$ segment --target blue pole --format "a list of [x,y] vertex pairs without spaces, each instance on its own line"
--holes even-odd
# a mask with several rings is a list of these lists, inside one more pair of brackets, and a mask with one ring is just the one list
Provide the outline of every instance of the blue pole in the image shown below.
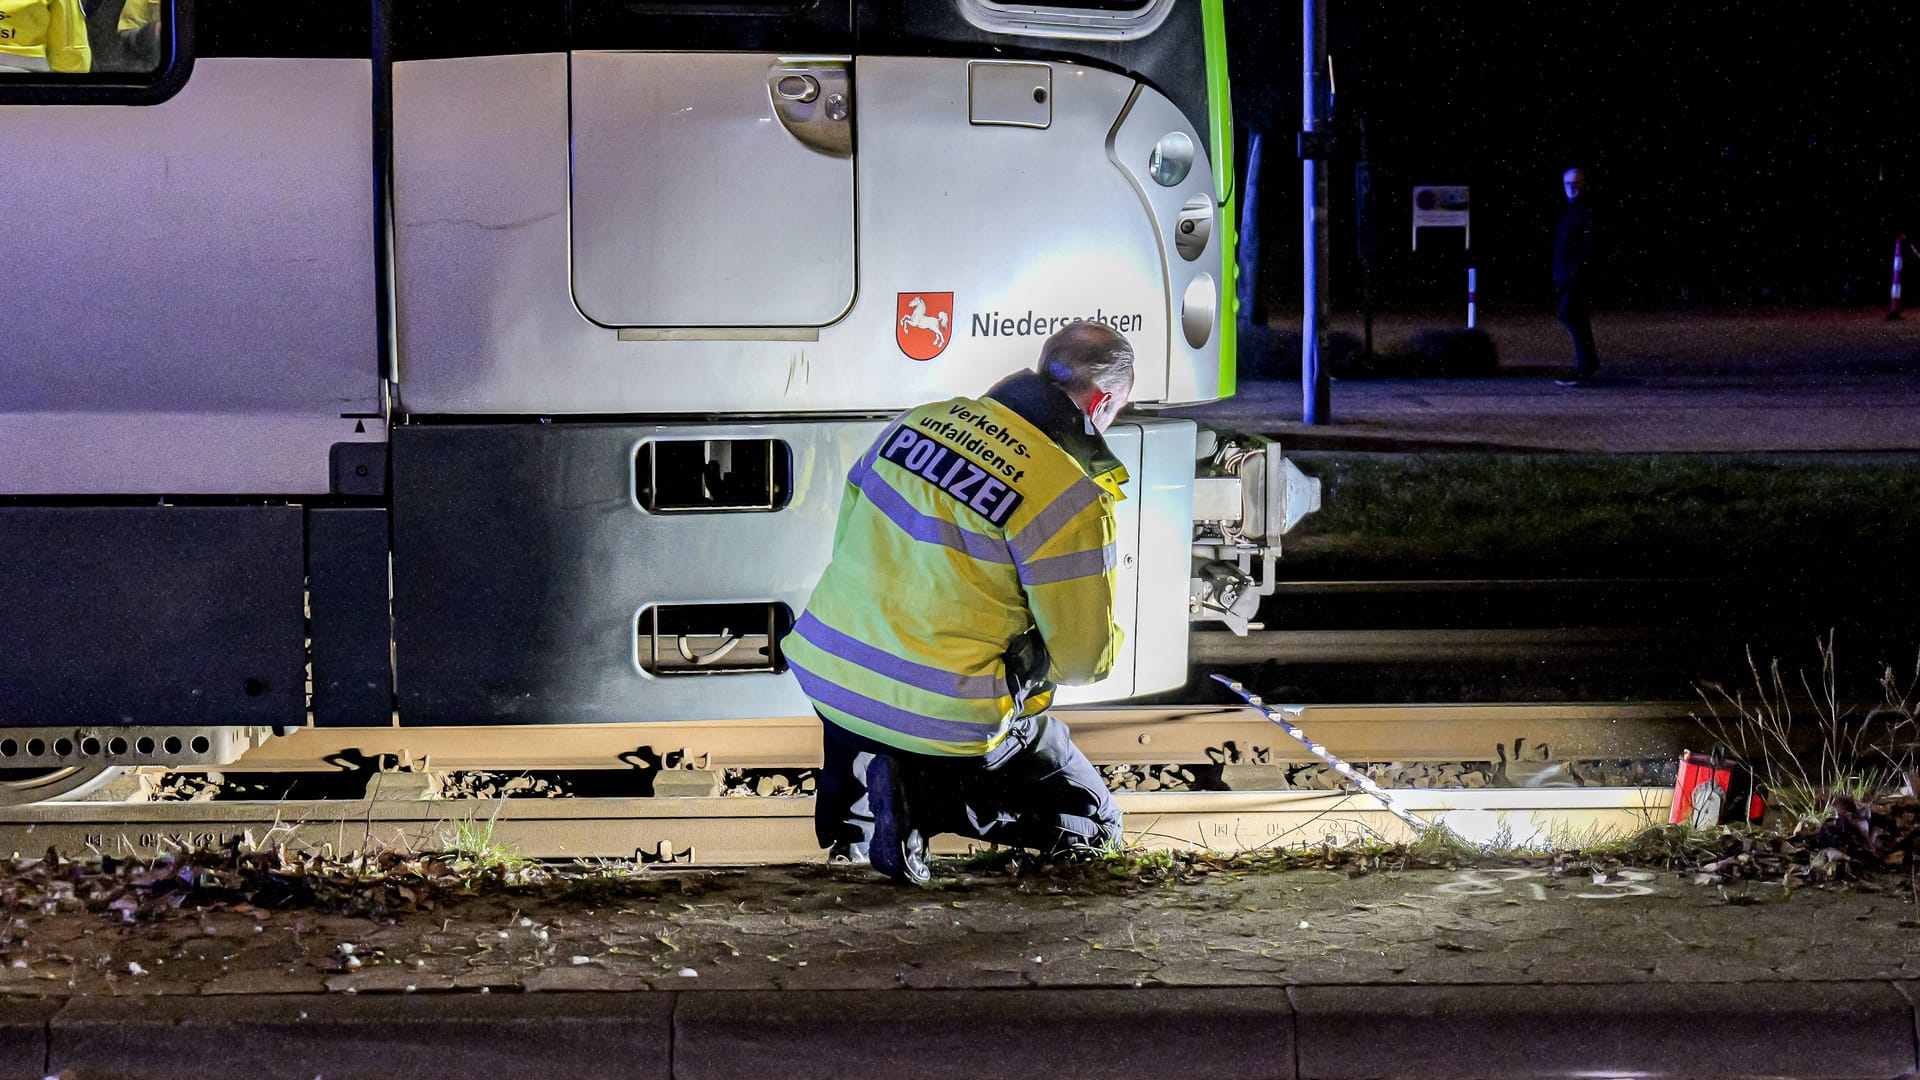
[[[1327,214],[1326,162],[1317,159],[1321,152],[1316,145],[1303,154],[1303,289],[1302,364],[1303,422],[1312,426],[1331,422],[1329,374],[1322,364],[1326,332]],[[1303,71],[1303,131],[1310,133],[1319,132],[1326,126],[1325,55],[1325,0],[1304,0],[1302,47]]]
[[1260,242],[1258,211],[1264,136],[1257,130],[1250,135],[1246,174],[1241,194],[1237,283],[1240,340],[1243,349],[1257,339],[1250,331],[1256,320],[1256,312],[1260,311],[1258,285]]

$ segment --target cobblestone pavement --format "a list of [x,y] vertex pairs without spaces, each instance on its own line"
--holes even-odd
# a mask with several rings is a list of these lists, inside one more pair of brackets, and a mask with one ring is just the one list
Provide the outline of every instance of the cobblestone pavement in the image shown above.
[[1524,868],[1385,872],[1355,877],[1324,871],[1225,873],[1186,883],[1060,891],[1048,881],[950,878],[932,892],[896,888],[863,871],[778,866],[744,871],[663,871],[644,878],[643,895],[561,898],[502,895],[457,900],[432,911],[377,918],[252,910],[176,911],[152,923],[123,927],[111,914],[16,912],[16,944],[0,966],[0,995],[49,997],[466,990],[827,989],[1533,983],[1699,983],[1909,979],[1920,975],[1920,929],[1909,882],[1888,880],[1842,888],[1784,890],[1767,885],[1697,886],[1677,875],[1619,871],[1599,880]]

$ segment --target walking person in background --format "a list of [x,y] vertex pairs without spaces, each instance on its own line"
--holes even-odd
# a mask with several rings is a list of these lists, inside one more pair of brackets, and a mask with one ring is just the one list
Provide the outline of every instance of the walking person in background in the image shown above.
[[1553,256],[1553,280],[1557,302],[1556,315],[1571,335],[1575,353],[1572,375],[1554,380],[1560,386],[1585,387],[1593,384],[1599,365],[1591,324],[1591,292],[1596,250],[1596,232],[1590,197],[1586,194],[1586,179],[1582,168],[1568,168],[1562,176],[1567,205],[1556,228]]
[[128,68],[132,70],[152,70],[158,66],[160,55],[159,35],[162,29],[159,0],[126,0],[115,25]]

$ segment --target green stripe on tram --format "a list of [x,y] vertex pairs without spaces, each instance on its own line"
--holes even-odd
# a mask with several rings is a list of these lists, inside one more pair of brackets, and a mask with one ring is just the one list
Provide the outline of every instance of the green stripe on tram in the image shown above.
[[1224,0],[1201,0],[1209,103],[1209,150],[1218,205],[1216,226],[1221,250],[1218,395],[1222,399],[1233,396],[1237,385],[1237,202],[1235,195],[1235,147],[1224,11]]

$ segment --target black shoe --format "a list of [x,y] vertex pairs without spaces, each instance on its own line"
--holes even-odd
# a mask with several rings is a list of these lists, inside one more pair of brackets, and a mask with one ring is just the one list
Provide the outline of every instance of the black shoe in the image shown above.
[[827,859],[828,864],[834,866],[870,866],[869,845],[864,842],[841,841],[832,845],[828,852]]
[[931,883],[926,840],[919,830],[913,826],[898,762],[890,754],[874,756],[868,770],[868,797],[875,824],[869,851],[872,866],[896,881],[924,887]]

